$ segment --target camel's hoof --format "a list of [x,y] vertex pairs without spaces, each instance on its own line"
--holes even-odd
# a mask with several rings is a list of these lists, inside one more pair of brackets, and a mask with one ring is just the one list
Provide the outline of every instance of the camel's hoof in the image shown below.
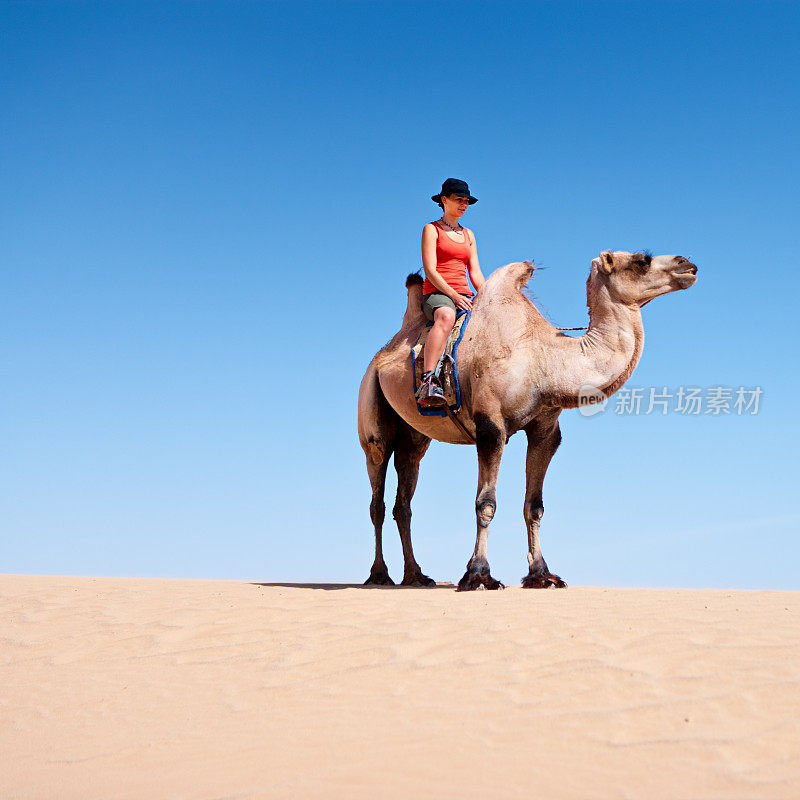
[[437,582],[420,572],[418,572],[404,577],[401,583],[402,586],[419,587],[435,587]]
[[474,591],[481,587],[481,586],[488,590],[496,590],[505,588],[504,584],[498,581],[491,576],[487,565],[486,567],[472,568],[468,568],[457,587],[457,591]]
[[567,584],[560,577],[549,572],[528,573],[522,580],[522,588],[567,588]]
[[395,585],[395,582],[391,578],[386,570],[371,572],[369,577],[364,583],[364,585]]

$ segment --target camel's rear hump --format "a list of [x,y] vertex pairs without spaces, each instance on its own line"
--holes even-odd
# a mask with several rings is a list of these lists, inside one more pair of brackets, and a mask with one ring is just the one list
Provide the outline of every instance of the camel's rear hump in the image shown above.
[[421,308],[423,279],[419,272],[408,274],[406,281],[406,286],[408,294],[407,308],[403,318],[403,327],[420,320],[424,315]]

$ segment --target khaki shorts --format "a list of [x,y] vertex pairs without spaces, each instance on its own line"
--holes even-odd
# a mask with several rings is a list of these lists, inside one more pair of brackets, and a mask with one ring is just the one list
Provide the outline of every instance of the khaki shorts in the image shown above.
[[[434,317],[434,312],[436,308],[445,307],[452,309],[457,314],[459,310],[452,299],[443,293],[435,292],[423,295],[423,299],[421,304],[421,308],[425,315],[427,321],[433,321]],[[467,294],[462,296],[472,299],[472,295]]]

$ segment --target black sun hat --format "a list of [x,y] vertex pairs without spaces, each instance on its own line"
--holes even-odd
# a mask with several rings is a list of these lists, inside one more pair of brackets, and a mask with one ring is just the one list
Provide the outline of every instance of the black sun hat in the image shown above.
[[438,204],[441,204],[441,197],[455,195],[463,197],[467,197],[470,205],[476,203],[478,199],[470,195],[468,184],[462,180],[454,178],[449,178],[444,181],[440,194],[432,196],[432,200]]

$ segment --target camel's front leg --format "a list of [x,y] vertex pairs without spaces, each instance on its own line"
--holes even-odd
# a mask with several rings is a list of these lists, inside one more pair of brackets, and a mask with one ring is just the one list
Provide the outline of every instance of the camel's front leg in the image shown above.
[[474,552],[467,565],[466,571],[458,585],[458,591],[473,590],[483,586],[487,589],[502,589],[504,585],[491,576],[487,555],[487,542],[490,523],[496,511],[496,486],[499,469],[506,438],[505,430],[487,416],[477,413],[475,417],[476,427],[476,439],[479,469],[478,489],[476,499],[477,537]]
[[528,535],[528,557],[529,571],[522,581],[523,588],[563,588],[567,585],[560,577],[551,573],[541,553],[539,528],[544,511],[542,493],[544,478],[549,464],[561,441],[560,430],[557,419],[550,421],[536,421],[527,427],[528,445],[526,464],[526,494],[524,512]]

